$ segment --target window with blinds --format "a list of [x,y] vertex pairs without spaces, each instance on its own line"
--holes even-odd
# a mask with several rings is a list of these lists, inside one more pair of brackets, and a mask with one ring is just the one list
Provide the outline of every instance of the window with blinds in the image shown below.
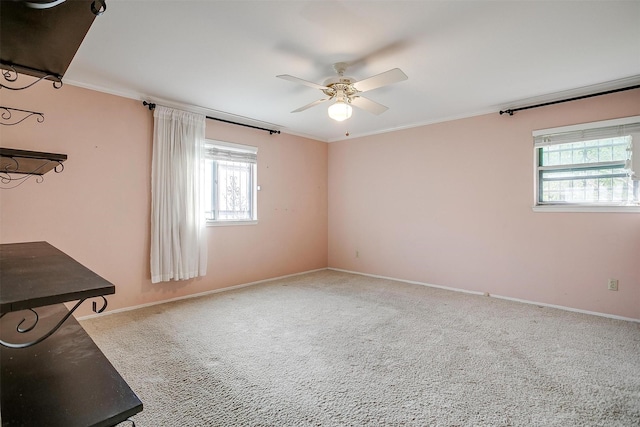
[[207,140],[205,147],[205,213],[207,221],[214,224],[225,224],[241,222],[257,222],[257,176],[257,148],[249,146],[218,141]]
[[536,206],[550,205],[640,207],[639,189],[640,169],[640,116],[537,131],[533,133],[536,167]]

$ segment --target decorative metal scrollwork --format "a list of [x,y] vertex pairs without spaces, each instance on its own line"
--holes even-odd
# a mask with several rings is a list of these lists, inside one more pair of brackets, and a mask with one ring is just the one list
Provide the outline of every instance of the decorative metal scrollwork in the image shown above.
[[26,328],[21,328],[21,326],[25,321],[26,319],[24,318],[20,321],[17,327],[17,331],[20,333],[25,333],[29,332],[35,328],[39,320],[39,316],[37,312],[32,309],[28,309],[35,315],[35,320],[31,326]]
[[0,183],[2,183],[2,189],[12,189],[18,187],[31,178],[35,176],[36,183],[41,183],[44,181],[44,177],[41,175],[36,175],[28,174],[23,176],[17,177],[10,175],[6,172],[0,170]]
[[[62,77],[57,75],[51,74],[46,74],[33,82],[25,86],[19,87],[14,87],[5,85],[7,84],[0,83],[0,88],[4,88],[10,90],[22,90],[27,89],[33,86],[41,81],[45,79],[53,80],[53,86],[55,89],[59,89],[63,86]],[[12,83],[16,82],[18,78],[18,72],[15,67],[9,64],[2,64],[0,68],[5,81]]]
[[[44,163],[32,171],[26,172],[20,172],[20,176],[13,175],[20,169],[20,164],[16,158],[7,156],[6,158],[10,159],[13,163],[6,164],[0,171],[0,182],[3,186],[0,188],[5,189],[12,189],[18,187],[31,178],[35,176],[36,183],[42,183],[44,180],[44,175],[37,173],[48,164]],[[52,169],[56,173],[62,173],[65,167],[61,161],[53,160],[48,160],[49,162],[54,161],[58,164]]]
[[97,304],[94,300],[92,303],[92,310],[96,313],[101,313],[107,308],[107,304],[108,304],[106,299],[104,296],[100,296],[101,299],[102,297],[103,303],[103,304],[101,308],[99,309],[97,309]]
[[[4,347],[17,349],[30,347],[43,341],[56,332],[84,301],[85,301],[89,298],[85,298],[78,301],[70,311],[50,330],[36,339],[25,343],[12,343],[0,339],[0,345],[4,346]],[[24,317],[18,324],[16,328],[16,332],[23,334],[34,330],[38,323],[39,319],[38,313],[33,309],[27,309],[35,315],[35,320],[33,324],[26,328],[22,328],[22,324],[27,320]],[[101,313],[107,308],[107,299],[103,296],[99,296],[103,301],[103,306],[98,310],[96,310],[97,306],[95,302],[93,302],[93,311],[97,313]],[[0,318],[4,317],[7,313],[3,313]]]
[[[26,110],[19,109],[8,107],[0,106],[0,110],[1,112],[0,117],[3,121],[0,121],[0,125],[11,126],[16,125],[22,122],[28,118],[32,116],[36,116],[36,121],[41,124],[44,120],[44,114],[42,113]],[[13,116],[12,111],[16,111],[25,114],[21,119],[11,123],[12,117]]]

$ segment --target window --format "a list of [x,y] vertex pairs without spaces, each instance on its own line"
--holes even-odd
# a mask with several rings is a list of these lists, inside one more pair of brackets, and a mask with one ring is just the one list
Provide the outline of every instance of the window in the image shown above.
[[257,219],[256,173],[257,165],[257,148],[248,146],[218,141],[207,140],[205,147],[205,213],[208,224],[216,224],[255,223]]
[[637,210],[640,205],[639,189],[640,169],[640,116],[537,131],[533,132],[535,151],[536,173],[536,207],[548,207],[595,208],[614,207],[623,210]]

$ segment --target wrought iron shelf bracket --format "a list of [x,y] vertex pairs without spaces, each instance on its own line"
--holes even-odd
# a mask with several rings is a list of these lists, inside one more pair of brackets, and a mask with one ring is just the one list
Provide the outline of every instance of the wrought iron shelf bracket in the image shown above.
[[43,175],[51,170],[57,173],[61,173],[64,169],[63,162],[67,159],[67,155],[61,154],[38,152],[12,149],[0,148],[0,189],[10,189],[15,188],[35,176],[37,184],[44,181]]
[[[0,117],[3,121],[0,121],[0,125],[11,126],[16,125],[22,122],[31,116],[35,116],[37,122],[40,123],[44,122],[44,114],[39,112],[8,107],[0,106]],[[13,112],[23,113],[22,114],[23,117],[18,120],[16,119],[13,119]],[[17,120],[17,121],[10,122],[13,120]]]
[[[18,343],[8,342],[0,339],[0,345],[5,346],[3,347],[18,349],[31,347],[43,341],[55,333],[76,310],[87,298],[85,298],[78,301],[71,310],[68,311],[56,325],[37,339],[22,343]],[[16,331],[21,334],[25,334],[34,330],[38,324],[39,318],[38,314],[34,308],[27,309],[35,316],[33,322],[30,326],[22,327],[23,323],[27,320],[23,318],[16,327]],[[97,297],[98,298],[102,298],[103,304],[101,308],[97,308],[97,302],[93,302],[92,308],[95,313],[101,313],[107,308],[107,299],[103,296]],[[7,313],[3,313],[0,317],[1,320]]]
[[[0,83],[0,89],[17,90],[24,90],[33,86],[43,80],[48,80],[53,81],[53,87],[56,89],[60,89],[63,85],[62,76],[57,75],[46,72],[12,64],[0,62],[0,69],[4,78],[4,82]],[[19,77],[19,73],[38,76],[40,77],[36,80],[24,86],[11,86],[4,83],[5,82],[12,84],[15,84]]]

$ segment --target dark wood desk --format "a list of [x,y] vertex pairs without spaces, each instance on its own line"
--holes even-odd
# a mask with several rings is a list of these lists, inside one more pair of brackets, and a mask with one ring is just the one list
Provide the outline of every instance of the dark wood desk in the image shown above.
[[[72,315],[57,331],[43,341],[28,348],[8,348],[0,345],[0,417],[2,427],[27,426],[104,427],[116,425],[142,410],[143,404]],[[69,312],[61,302],[115,293],[114,286],[74,260],[45,242],[31,243],[0,245],[0,299],[3,309],[0,325],[0,338],[6,342],[22,342],[29,341],[51,329]],[[36,327],[28,333],[17,333],[16,326],[26,317],[25,324],[32,325],[34,316],[30,311],[15,311],[34,307],[39,317]],[[51,282],[45,279],[51,274]],[[68,273],[69,281],[64,280]]]

